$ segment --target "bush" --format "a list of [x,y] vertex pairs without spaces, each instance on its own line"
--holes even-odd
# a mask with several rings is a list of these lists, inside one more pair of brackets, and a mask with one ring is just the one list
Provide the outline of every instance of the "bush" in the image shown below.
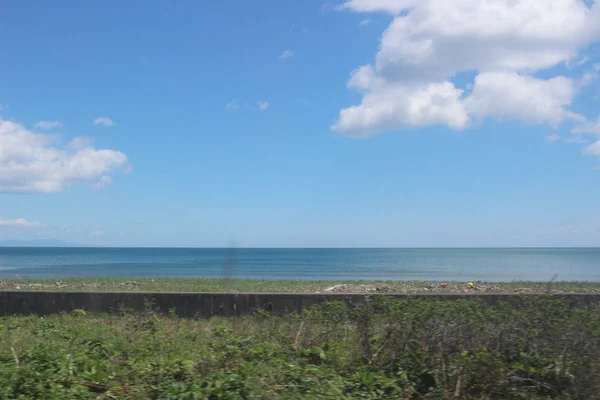
[[600,313],[597,308],[575,307],[562,300],[549,297],[523,298],[515,303],[490,306],[476,300],[444,301],[409,299],[398,300],[376,296],[354,308],[340,302],[325,303],[299,314],[278,318],[262,312],[260,317],[220,318],[196,321],[177,318],[174,312],[167,316],[150,313],[143,315],[94,315],[81,310],[49,317],[0,317],[0,399],[323,399],[593,399],[600,393]]

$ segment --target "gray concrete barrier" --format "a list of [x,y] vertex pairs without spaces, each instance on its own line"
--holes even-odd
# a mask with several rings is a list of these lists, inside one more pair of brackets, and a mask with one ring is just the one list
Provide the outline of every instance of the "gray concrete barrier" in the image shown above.
[[[173,312],[182,317],[239,316],[252,314],[260,310],[264,310],[274,315],[283,315],[301,310],[326,301],[343,301],[351,305],[357,305],[369,298],[384,296],[395,298],[418,298],[422,299],[452,301],[464,299],[479,300],[493,305],[500,302],[523,303],[532,297],[545,295],[519,294],[471,294],[467,295],[439,294],[406,295],[398,294],[295,294],[243,293],[176,293],[122,292],[54,292],[32,291],[0,291],[0,316],[37,314],[44,315],[81,309],[96,313],[138,312],[153,310],[164,313]],[[574,305],[585,306],[600,306],[600,294],[554,294],[553,297],[563,298]]]

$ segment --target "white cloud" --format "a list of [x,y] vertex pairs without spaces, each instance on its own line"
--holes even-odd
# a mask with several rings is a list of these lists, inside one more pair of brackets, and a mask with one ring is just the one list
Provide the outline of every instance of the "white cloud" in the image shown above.
[[285,50],[279,57],[279,59],[287,59],[292,57],[293,56],[293,52],[289,50]]
[[545,138],[546,143],[550,144],[553,143],[558,142],[556,141],[560,140],[560,135],[553,133],[554,134],[547,135]]
[[98,181],[91,186],[95,189],[102,189],[108,187],[112,184],[113,181],[111,177],[107,176],[101,176]]
[[[581,135],[586,134],[590,134],[600,136],[600,115],[596,121],[585,123],[575,127],[570,131],[577,136],[570,140],[573,143],[588,143],[585,139],[581,138]],[[587,155],[592,155],[600,157],[600,140],[590,144],[583,149],[583,153]]]
[[82,137],[77,137],[72,140],[72,141],[68,143],[68,147],[73,150],[79,150],[83,149],[87,147],[93,146],[94,140],[94,138],[90,137],[80,136]]
[[589,141],[579,136],[574,136],[576,137],[573,137],[565,139],[565,141],[566,143],[581,144],[589,143]]
[[381,11],[396,15],[416,2],[416,0],[351,0],[340,6],[341,9],[348,9],[361,12],[376,12]]
[[584,115],[578,114],[574,112],[568,111],[566,111],[566,117],[571,120],[577,122],[582,123],[587,121],[587,119]]
[[1,219],[0,217],[0,226],[11,226],[27,228],[40,228],[46,226],[36,221],[29,221],[23,218],[19,218],[11,220]]
[[263,111],[267,109],[268,109],[269,105],[270,105],[269,102],[265,101],[259,101],[258,104],[260,110]]
[[105,235],[105,232],[102,230],[95,230],[90,232],[90,236],[95,236],[100,237]]
[[[440,124],[439,114],[453,128],[466,127],[471,116],[482,118],[489,117],[555,125],[570,116],[567,109],[576,93],[573,83],[569,78],[554,76],[542,80],[533,77],[534,72],[574,59],[580,49],[600,38],[600,7],[597,2],[588,8],[582,0],[491,0],[487,1],[473,0],[456,1],[436,0],[349,0],[341,8],[358,12],[386,12],[394,15],[393,21],[382,36],[379,50],[372,65],[364,66],[353,73],[348,86],[363,92],[362,104],[341,110],[339,120],[333,127],[343,133],[360,131],[363,136],[379,131],[415,126],[411,121],[418,120],[420,125]],[[476,73],[473,95],[454,99],[456,95],[447,89],[453,85],[451,79],[461,72]],[[524,105],[523,97],[515,87],[502,87],[501,82],[513,85],[525,83],[524,91],[533,96],[538,102],[530,102],[524,110],[509,104],[504,97],[494,97],[498,94],[506,95]],[[433,97],[451,96],[453,101],[424,103],[416,102],[411,94],[427,92]],[[406,111],[402,117],[389,118],[389,112],[399,109]],[[429,107],[437,109],[433,112],[425,109]]]
[[514,72],[506,73],[491,72],[479,74],[476,78],[472,93],[465,101],[468,110],[471,115],[479,118],[492,117],[502,120],[515,120],[527,123],[548,123],[552,126],[556,127],[566,118],[567,114],[565,107],[571,104],[575,91],[571,80],[563,77],[557,77],[547,80],[543,80],[524,75],[520,75]]
[[583,152],[587,155],[592,155],[599,156],[600,158],[600,140],[584,148]]
[[234,100],[225,105],[225,110],[228,111],[237,111],[239,108],[239,104],[238,102]]
[[578,85],[578,89],[582,89],[588,86],[594,82],[598,77],[598,74],[600,70],[600,63],[596,63],[598,64],[593,65],[589,70],[585,72],[579,80]]
[[572,133],[577,134],[584,134],[586,133],[600,135],[600,115],[597,120],[595,122],[591,122],[587,123],[574,127],[571,131]]
[[63,126],[63,123],[59,121],[40,121],[35,124],[34,127],[43,129],[47,129],[58,128]]
[[365,26],[365,27],[369,25],[371,21],[369,20],[371,19],[363,19],[359,24],[359,26]]
[[78,138],[66,146],[60,146],[57,137],[32,132],[17,123],[0,119],[0,192],[27,193],[46,193],[61,192],[70,185],[76,183],[94,181],[112,171],[125,165],[128,157],[121,152],[107,149],[96,149],[90,143],[86,145]]
[[462,91],[449,82],[433,83],[423,87],[404,84],[384,85],[375,92],[365,94],[360,105],[347,108],[341,111],[339,121],[332,126],[333,130],[355,137],[367,137],[374,131],[380,131],[402,127],[415,127],[429,125],[448,125],[455,129],[461,129],[466,127],[468,123],[468,116],[465,108],[460,99]]
[[112,119],[105,117],[99,117],[95,119],[93,123],[95,125],[101,125],[108,126],[108,127],[116,125],[116,124]]

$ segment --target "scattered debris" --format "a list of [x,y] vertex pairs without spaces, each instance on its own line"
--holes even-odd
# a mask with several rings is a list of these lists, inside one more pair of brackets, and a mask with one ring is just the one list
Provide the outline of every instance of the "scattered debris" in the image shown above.
[[529,293],[531,292],[531,288],[518,288],[513,291],[516,293]]
[[471,291],[478,291],[490,293],[494,292],[498,293],[506,291],[502,288],[494,285],[481,283],[481,281],[476,282],[478,283],[469,282],[463,285],[459,285],[451,286],[444,282],[437,284],[429,285],[424,287],[423,290],[427,292],[437,291],[441,292],[454,293],[468,293]]
[[[469,281],[462,283],[432,282],[423,287],[411,287],[405,288],[401,286],[397,287],[392,284],[339,284],[328,287],[319,293],[374,293],[378,292],[399,293],[409,293],[414,294],[432,292],[453,294],[474,293],[502,293],[513,292],[519,294],[531,294],[542,293],[555,294],[574,293],[574,291],[566,289],[561,290],[557,289],[546,289],[531,287],[522,287],[512,288],[502,287],[502,284],[486,283],[479,280],[477,281]],[[589,288],[585,292],[600,293],[600,288]]]
[[329,287],[323,290],[325,292],[331,292],[342,291],[346,289],[350,285],[344,284],[339,284],[331,287]]
[[123,284],[123,285],[130,286],[135,286],[135,287],[143,285],[142,284],[142,283],[134,281],[128,281],[124,283]]
[[323,292],[330,293],[359,293],[388,292],[392,291],[392,287],[388,284],[358,284],[354,285],[348,284],[339,284],[327,288],[323,290]]

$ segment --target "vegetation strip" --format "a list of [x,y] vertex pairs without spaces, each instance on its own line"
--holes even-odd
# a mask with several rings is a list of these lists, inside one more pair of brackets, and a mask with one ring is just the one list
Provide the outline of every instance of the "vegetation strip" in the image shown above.
[[341,302],[327,302],[300,313],[277,317],[261,312],[254,317],[197,319],[178,319],[174,313],[162,315],[149,306],[144,312],[115,315],[92,314],[80,309],[47,317],[0,317],[0,398],[5,399],[281,399],[528,399],[593,399],[600,393],[600,310],[598,304],[578,307],[552,296],[524,296],[518,307],[508,303],[490,306],[474,298],[450,302],[377,296],[355,308]]

